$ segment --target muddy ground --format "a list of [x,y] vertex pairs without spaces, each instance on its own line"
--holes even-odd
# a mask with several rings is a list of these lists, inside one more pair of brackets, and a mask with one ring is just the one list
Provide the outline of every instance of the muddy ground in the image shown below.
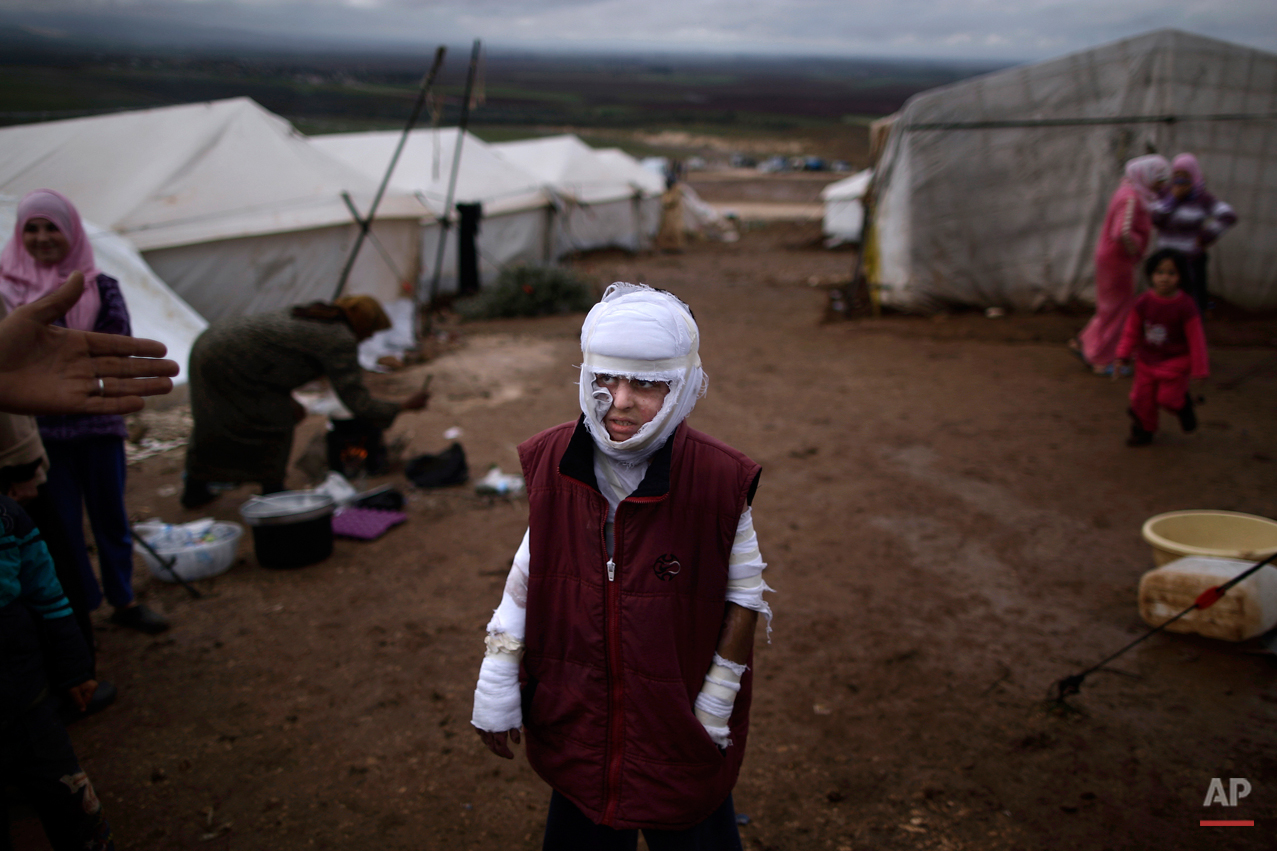
[[[1199,433],[1185,437],[1168,419],[1152,448],[1125,448],[1127,384],[1086,373],[1062,345],[1086,317],[959,315],[826,321],[827,283],[847,274],[854,255],[820,249],[816,224],[749,227],[738,244],[697,243],[681,254],[595,255],[575,264],[591,281],[640,280],[674,290],[695,308],[711,387],[691,422],[755,457],[765,468],[754,511],[776,615],[771,641],[757,640],[754,726],[735,799],[746,849],[1271,849],[1277,820],[1277,663],[1254,647],[1173,634],[1153,637],[1088,679],[1068,711],[1043,704],[1052,683],[1098,661],[1145,631],[1136,609],[1137,581],[1152,563],[1140,524],[1161,511],[1208,506],[1277,517],[1277,329],[1269,322],[1216,319],[1207,327],[1215,346]],[[538,849],[548,791],[519,753],[512,764],[488,754],[467,723],[485,626],[526,521],[525,502],[476,495],[470,486],[415,492],[398,472],[382,479],[406,490],[408,521],[372,543],[340,539],[330,560],[294,572],[260,568],[246,534],[234,568],[199,585],[201,600],[138,569],[140,596],[172,617],[174,629],[156,639],[118,629],[97,613],[101,674],[121,687],[118,704],[71,727],[76,745],[106,804],[121,849]],[[516,471],[516,444],[542,428],[575,417],[578,316],[468,324],[433,362],[369,381],[383,395],[405,395],[433,373],[435,396],[427,412],[401,416],[392,432],[409,440],[408,455],[442,450],[445,429],[458,426],[475,478],[493,464]],[[128,501],[136,516],[193,520],[176,502],[183,453],[174,449],[131,466]],[[1234,808],[1202,807],[1214,778],[1249,778],[1253,791]],[[251,487],[224,494],[205,514],[232,521]],[[1202,818],[1255,819],[1255,828],[1201,828]],[[323,424],[313,416],[299,429],[298,452]]]

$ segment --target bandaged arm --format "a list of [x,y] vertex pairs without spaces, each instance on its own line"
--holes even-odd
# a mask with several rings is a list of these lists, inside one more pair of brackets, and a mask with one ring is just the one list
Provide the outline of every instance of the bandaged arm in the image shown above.
[[527,531],[514,558],[499,607],[495,611],[487,626],[486,649],[475,692],[472,723],[478,730],[501,734],[519,729],[522,723],[518,671],[524,648],[528,576],[530,557],[529,538]]
[[751,509],[747,506],[740,519],[729,563],[724,622],[714,658],[694,705],[694,713],[715,743],[724,748],[731,744],[729,723],[734,704],[753,644],[755,629],[759,613],[766,618],[769,637],[772,612],[761,594],[771,590],[761,578],[766,565],[762,560],[753,526]]

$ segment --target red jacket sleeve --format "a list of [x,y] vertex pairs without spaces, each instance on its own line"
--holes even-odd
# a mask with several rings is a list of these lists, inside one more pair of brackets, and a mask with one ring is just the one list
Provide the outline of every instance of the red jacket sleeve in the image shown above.
[[1207,348],[1203,325],[1200,316],[1195,313],[1185,321],[1184,330],[1189,347],[1190,369],[1190,377],[1195,378],[1206,378],[1209,374],[1209,366]]
[[1128,313],[1116,351],[1116,359],[1129,360],[1142,335],[1142,320],[1137,307]]

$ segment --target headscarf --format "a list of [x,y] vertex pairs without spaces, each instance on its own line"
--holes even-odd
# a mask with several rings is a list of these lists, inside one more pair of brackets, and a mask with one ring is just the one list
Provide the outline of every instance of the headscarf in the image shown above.
[[1126,162],[1124,183],[1133,187],[1148,204],[1157,199],[1156,184],[1170,179],[1172,167],[1164,157],[1155,154],[1138,157]]
[[[13,235],[0,254],[0,294],[10,310],[37,300],[60,286],[73,271],[81,271],[84,275],[84,291],[77,303],[65,314],[67,327],[92,331],[100,309],[101,302],[96,279],[99,273],[95,265],[94,253],[77,210],[69,199],[54,190],[40,189],[28,193],[18,205]],[[27,250],[23,241],[23,232],[28,222],[36,217],[49,220],[66,236],[69,246],[68,254],[56,265],[50,266],[38,262]]]
[[1192,182],[1193,194],[1197,194],[1205,190],[1205,181],[1197,159],[1192,153],[1181,153],[1174,158],[1171,164],[1171,171],[1184,171],[1189,175]]
[[[626,465],[640,464],[660,449],[704,394],[708,383],[699,359],[699,330],[688,306],[671,294],[647,286],[619,282],[611,285],[587,316],[581,331],[582,356],[579,397],[584,422],[600,451],[613,460]],[[659,413],[627,440],[619,442],[610,439],[603,420],[613,401],[609,390],[594,384],[595,374],[608,374],[631,379],[665,382],[670,387]]]
[[370,337],[378,331],[390,328],[392,324],[384,310],[376,299],[367,295],[342,296],[334,301],[334,305],[341,310],[356,336],[361,340]]

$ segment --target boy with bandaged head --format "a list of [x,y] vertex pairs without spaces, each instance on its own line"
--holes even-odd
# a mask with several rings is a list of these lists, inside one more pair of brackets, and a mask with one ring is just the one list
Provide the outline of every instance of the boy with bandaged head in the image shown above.
[[475,694],[473,725],[492,752],[512,759],[507,739],[519,743],[521,726],[530,764],[553,789],[544,848],[634,847],[640,828],[650,848],[740,848],[731,793],[747,741],[754,629],[759,612],[771,622],[750,506],[761,471],[747,456],[683,423],[708,385],[699,357],[699,331],[689,308],[672,294],[641,285],[616,283],[588,314],[581,332],[580,418],[538,434],[519,447],[529,501],[529,527],[517,552],[500,605],[488,625],[487,648]]

